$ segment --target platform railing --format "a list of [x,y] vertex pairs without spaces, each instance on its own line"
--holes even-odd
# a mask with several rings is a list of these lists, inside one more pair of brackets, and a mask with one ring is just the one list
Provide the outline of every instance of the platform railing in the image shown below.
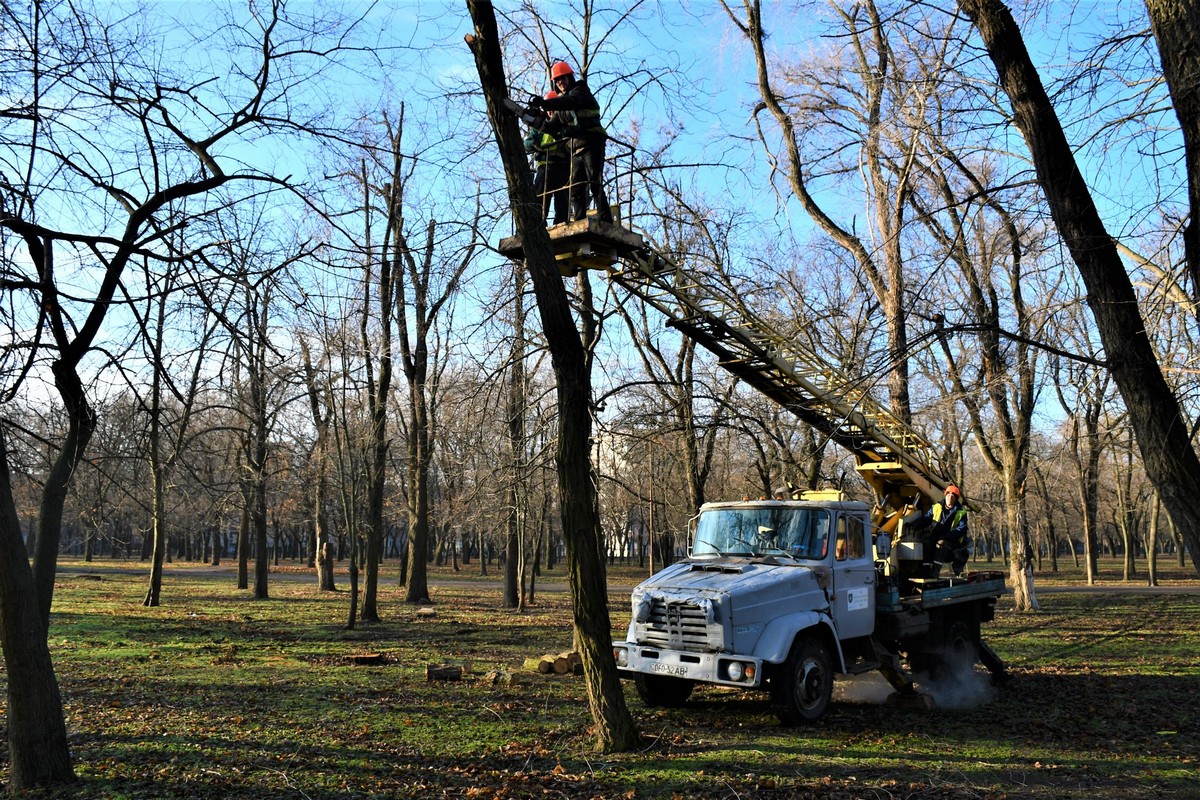
[[[610,137],[606,144],[603,181],[608,202],[614,221],[631,219],[634,174],[633,159],[635,150],[633,146]],[[568,208],[570,208],[570,193],[582,190],[588,200],[585,213],[594,213],[595,202],[587,182],[587,177],[577,160],[567,153],[567,182],[562,186],[547,185],[538,195],[542,208],[547,210],[547,217],[553,218],[553,195],[560,190],[568,193]],[[567,147],[564,139],[562,146]]]

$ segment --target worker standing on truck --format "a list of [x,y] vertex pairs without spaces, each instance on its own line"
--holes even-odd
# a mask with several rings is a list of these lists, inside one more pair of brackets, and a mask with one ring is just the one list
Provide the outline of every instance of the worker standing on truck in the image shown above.
[[557,122],[566,136],[571,158],[571,217],[575,220],[585,219],[590,199],[595,204],[598,219],[609,224],[613,221],[603,184],[603,171],[607,133],[601,122],[600,106],[588,87],[585,79],[577,79],[572,68],[564,60],[552,64],[551,77],[558,96],[538,102],[544,109],[560,112]]
[[967,512],[962,502],[962,492],[955,484],[946,487],[943,501],[933,505],[925,512],[912,515],[905,519],[905,526],[918,531],[928,528],[928,532],[924,538],[926,551],[934,569],[934,577],[939,572],[943,563],[950,561],[954,575],[959,577],[965,567],[970,554],[968,539]]
[[[554,124],[557,111],[546,110],[546,124],[540,127],[531,127],[524,140],[525,151],[533,156],[535,168],[534,185],[541,201],[544,220],[552,204],[554,226],[568,221],[568,158],[564,146],[550,131],[556,128]],[[555,91],[545,93],[544,99],[549,100],[559,97]]]

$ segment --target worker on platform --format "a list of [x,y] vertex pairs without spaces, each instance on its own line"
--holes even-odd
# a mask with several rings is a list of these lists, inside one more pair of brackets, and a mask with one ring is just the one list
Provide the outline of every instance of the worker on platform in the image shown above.
[[945,490],[943,501],[935,504],[925,511],[914,514],[905,519],[905,527],[914,530],[928,530],[924,537],[926,555],[932,566],[933,576],[937,577],[943,564],[950,560],[954,576],[961,576],[970,554],[967,523],[967,512],[962,500],[961,490],[955,485],[948,485]]
[[[568,221],[569,206],[568,173],[568,156],[564,145],[550,131],[557,129],[555,119],[558,112],[546,109],[546,124],[540,127],[530,127],[524,141],[525,150],[533,157],[535,169],[534,182],[535,189],[541,200],[544,220],[553,203],[553,224],[558,225]],[[551,91],[545,94],[544,99],[549,100],[559,97],[557,92]]]
[[585,218],[590,201],[595,204],[598,219],[609,224],[613,221],[603,184],[603,171],[607,134],[601,122],[600,106],[588,87],[584,78],[577,79],[573,70],[566,62],[558,61],[551,66],[551,78],[559,96],[536,103],[547,110],[560,112],[556,123],[566,137],[571,160],[570,179],[571,218],[579,221]]

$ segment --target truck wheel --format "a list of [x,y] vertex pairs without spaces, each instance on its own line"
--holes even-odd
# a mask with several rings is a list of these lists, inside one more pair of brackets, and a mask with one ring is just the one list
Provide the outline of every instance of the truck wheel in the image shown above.
[[831,699],[834,676],[832,660],[827,647],[822,640],[814,637],[806,637],[798,640],[794,645],[777,680],[772,680],[775,712],[784,725],[799,725],[816,721],[825,713]]
[[937,670],[946,678],[955,679],[966,677],[973,671],[974,665],[979,660],[978,638],[966,623],[960,620],[952,623],[946,630]]
[[639,674],[634,675],[634,682],[639,696],[646,706],[651,707],[677,708],[684,705],[692,693],[694,686],[694,682],[689,680],[667,676]]

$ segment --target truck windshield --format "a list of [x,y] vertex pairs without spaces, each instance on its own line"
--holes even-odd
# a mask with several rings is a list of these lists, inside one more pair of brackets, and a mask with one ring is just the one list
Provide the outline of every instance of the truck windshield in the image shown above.
[[693,547],[693,555],[752,555],[784,554],[797,559],[823,560],[827,552],[830,527],[830,516],[828,511],[818,509],[787,507],[758,507],[754,508],[729,508],[705,510],[699,517],[695,541]]

